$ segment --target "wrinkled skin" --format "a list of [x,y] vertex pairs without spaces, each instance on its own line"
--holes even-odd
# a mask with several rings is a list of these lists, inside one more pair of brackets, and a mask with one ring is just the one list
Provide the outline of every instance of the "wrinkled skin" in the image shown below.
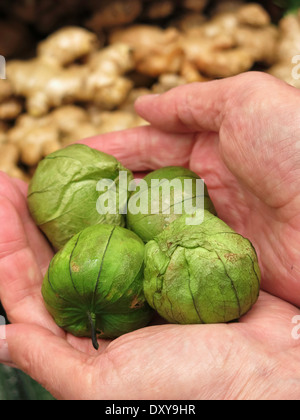
[[47,387],[57,398],[66,399],[178,399],[208,398],[227,399],[300,399],[300,341],[292,338],[293,318],[300,314],[300,278],[299,266],[300,220],[300,188],[299,183],[300,163],[298,141],[300,136],[299,91],[269,76],[253,73],[225,80],[177,88],[163,96],[140,99],[136,106],[140,114],[151,122],[152,126],[107,135],[87,140],[88,144],[116,156],[127,167],[135,171],[146,171],[168,165],[188,166],[204,178],[219,216],[233,228],[251,240],[258,252],[262,273],[264,290],[257,304],[239,323],[224,325],[199,325],[193,326],[159,325],[149,327],[124,336],[112,342],[101,340],[99,353],[93,350],[90,340],[80,339],[67,335],[56,326],[46,310],[41,297],[41,283],[53,252],[30,218],[26,206],[26,186],[1,174],[0,191],[0,217],[5,221],[0,230],[0,297],[11,321],[16,324],[7,327],[7,344],[0,340],[0,360],[15,364]]

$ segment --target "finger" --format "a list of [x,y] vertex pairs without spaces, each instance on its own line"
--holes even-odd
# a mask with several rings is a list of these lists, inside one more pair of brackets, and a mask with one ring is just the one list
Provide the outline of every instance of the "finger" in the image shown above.
[[0,237],[0,298],[11,322],[22,322],[37,323],[49,327],[58,332],[58,330],[43,303],[41,295],[42,274],[35,257],[27,241],[22,222],[15,208],[7,198],[0,197],[0,220],[5,222],[1,222]]
[[26,196],[27,187],[26,183],[20,180],[14,179],[10,177],[5,173],[0,171],[0,195],[7,197],[16,207],[20,211],[24,210],[24,199]]
[[218,132],[224,119],[229,115],[234,115],[242,105],[243,101],[251,92],[256,91],[260,92],[267,84],[271,84],[270,88],[274,88],[274,84],[275,78],[265,74],[254,72],[248,72],[234,77],[202,83],[195,83],[177,87],[161,95],[146,95],[140,98],[136,101],[135,108],[139,115],[154,126],[163,130],[175,133],[186,133],[198,131],[209,131]]
[[212,131],[217,132],[220,128],[224,114],[224,109],[228,96],[228,88],[230,85],[230,81],[219,80],[205,83],[196,83],[180,86],[169,91],[161,95],[147,95],[140,98],[136,101],[135,108],[138,114],[154,126],[168,132],[177,133],[188,133],[198,131]]
[[15,178],[11,178],[11,180],[16,187],[18,187],[19,190],[24,197],[27,198],[28,186],[28,184],[20,179]]
[[237,203],[241,201],[241,188],[239,183],[235,176],[230,171],[224,163],[220,150],[219,134],[211,132],[204,133],[199,133],[195,138],[195,144],[191,155],[190,164],[190,169],[199,175],[204,181],[208,189],[209,195],[213,202],[219,217],[237,231],[244,232],[245,222],[241,218],[240,211],[237,207]]
[[38,382],[52,394],[55,398],[62,399],[83,399],[87,393],[92,394],[91,390],[93,374],[94,375],[92,363],[86,363],[91,357],[73,348],[64,338],[60,337],[41,327],[18,324],[14,325],[9,325],[6,330],[6,340],[8,344],[8,349],[11,360],[22,370]]
[[[22,225],[25,232],[25,236],[29,246],[32,250],[43,275],[46,273],[50,261],[53,256],[53,252],[47,240],[35,224],[30,215],[27,204],[27,190],[28,186],[23,182],[19,180],[13,180],[4,173],[0,173],[0,196],[5,197],[13,204],[19,215],[22,220]],[[5,220],[6,215],[4,213],[2,221]]]
[[293,338],[291,331],[292,329],[292,321],[294,317],[300,314],[300,310],[291,304],[280,299],[265,292],[261,291],[260,296],[258,301],[250,311],[240,319],[239,324],[235,324],[235,328],[247,329],[255,339],[263,343],[272,342],[273,352],[277,348],[282,350],[299,346],[299,342]]
[[194,139],[192,134],[169,134],[150,126],[146,126],[107,134],[90,138],[80,142],[96,149],[114,156],[126,167],[137,172],[157,169],[163,166],[188,166],[191,152],[194,144]]
[[219,137],[218,133],[208,132],[197,134],[195,143],[190,160],[190,169],[198,174],[199,176],[205,180],[207,186],[212,192],[216,190],[217,191],[223,187],[225,178],[230,177],[230,183],[232,180],[233,176],[225,165],[220,154],[219,145]]

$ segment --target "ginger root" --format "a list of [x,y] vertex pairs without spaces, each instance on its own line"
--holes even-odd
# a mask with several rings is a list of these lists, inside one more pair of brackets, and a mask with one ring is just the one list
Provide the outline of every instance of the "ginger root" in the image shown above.
[[0,103],[0,120],[13,120],[17,118],[19,114],[21,114],[23,107],[21,101],[15,98],[10,98]]
[[145,9],[143,15],[144,16],[148,19],[152,20],[161,19],[165,18],[171,15],[174,11],[176,6],[174,1],[172,0],[160,0],[158,1],[151,1],[146,4]]
[[6,80],[0,79],[0,103],[8,99],[13,95],[13,91],[12,86],[10,82]]
[[0,80],[0,121],[7,120],[13,120],[17,118],[19,114],[21,114],[23,107],[21,100],[17,98],[13,97],[13,90],[11,85],[8,80]]
[[19,150],[17,146],[12,144],[7,143],[3,144],[0,143],[0,170],[6,173],[10,176],[14,178],[18,178],[27,181],[29,180],[25,173],[18,167],[19,154]]
[[25,164],[31,167],[37,165],[41,159],[45,157],[49,154],[69,144],[90,136],[97,134],[97,127],[91,123],[88,114],[83,108],[72,105],[57,108],[57,109],[45,116],[37,118],[31,116],[27,114],[22,115],[17,121],[14,127],[8,131],[7,136],[8,142],[17,146],[20,151],[20,161]]
[[256,62],[269,66],[273,64],[278,36],[278,30],[271,22],[270,16],[259,4],[253,4],[235,5],[232,11],[219,13],[207,22],[200,13],[205,6],[207,2],[189,1],[185,2],[185,8],[197,10],[197,14],[189,17],[185,16],[180,20],[174,21],[175,27],[171,27],[164,30],[158,27],[147,25],[134,25],[128,28],[122,28],[111,31],[109,39],[111,43],[121,42],[129,45],[134,51],[135,67],[138,72],[153,77],[159,77],[163,74],[180,74],[184,65],[186,74],[187,63],[190,70],[194,67],[193,74],[190,81],[198,81],[205,80],[205,76],[209,78],[229,77],[251,69]]
[[60,66],[64,66],[74,62],[76,60],[89,55],[96,51],[99,45],[97,36],[93,33],[85,29],[77,27],[66,27],[51,35],[44,41],[39,44],[38,49],[38,56],[43,59],[51,61]]
[[[107,112],[122,106],[126,101],[133,87],[133,81],[125,75],[136,67],[132,49],[129,45],[118,43],[99,50],[95,35],[86,30],[71,27],[63,29],[53,34],[39,45],[37,57],[26,61],[14,60],[7,63],[7,80],[0,83],[0,119],[15,119],[14,127],[10,128],[1,123],[0,138],[1,144],[9,145],[11,150],[18,150],[18,156],[14,155],[15,169],[17,163],[27,166],[29,174],[45,156],[74,142],[111,130],[124,129],[145,123],[133,110],[129,111]],[[23,97],[27,113],[19,115],[23,110]],[[17,169],[15,175],[24,176]],[[94,109],[93,114],[86,110]]]
[[[112,109],[124,101],[132,87],[132,82],[123,75],[134,67],[132,52],[129,46],[117,44],[95,52],[94,36],[89,37],[89,32],[78,28],[64,28],[40,45],[38,57],[27,61],[10,61],[7,65],[7,76],[11,84],[14,94],[26,98],[26,107],[29,114],[35,117],[39,117],[48,113],[50,109],[78,102],[88,103],[93,102],[106,109]],[[71,59],[75,60],[87,54],[88,56],[86,63],[82,64],[69,63]],[[81,47],[78,41],[81,37],[83,41]],[[70,35],[70,41],[63,41]],[[69,64],[68,68],[63,66]]]
[[7,134],[9,144],[14,145],[18,150],[20,154],[20,158],[21,162],[29,166],[33,166],[38,164],[40,160],[48,154],[61,148],[58,131],[53,123],[53,120],[48,116],[38,119],[25,114],[18,119],[15,125]]
[[244,6],[245,2],[244,0],[221,0],[216,3],[213,8],[211,12],[212,16],[223,13],[233,12],[235,13],[242,6]]
[[[42,158],[56,150],[83,139],[101,134],[149,124],[135,113],[134,103],[139,96],[151,93],[162,93],[180,85],[232,76],[251,69],[257,64],[269,68],[269,72],[295,86],[300,88],[300,78],[293,73],[298,64],[300,74],[300,15],[289,15],[282,19],[278,28],[273,25],[269,15],[259,4],[236,0],[226,0],[211,3],[206,0],[87,0],[82,7],[84,19],[91,15],[88,24],[93,32],[80,27],[68,26],[55,32],[38,45],[36,57],[26,61],[16,60],[7,62],[7,80],[0,80],[0,169],[18,178],[28,179]],[[69,23],[77,12],[72,14],[72,6],[80,4],[80,0],[67,0],[63,3],[52,0],[19,0],[13,4],[7,0],[5,12],[9,19],[15,19],[16,14],[26,22],[43,34],[51,27],[59,27],[64,17],[71,13]],[[138,17],[144,22],[170,17],[167,27],[142,24],[120,27],[132,22]],[[103,47],[102,42],[105,38],[109,46]],[[22,169],[26,167],[27,178]]]
[[133,87],[133,82],[123,75],[134,69],[133,52],[129,45],[118,43],[99,51],[92,55],[88,63],[89,75],[85,78],[83,92],[85,93],[81,99],[87,102],[92,102],[106,110],[113,109],[124,102],[124,101]]
[[[36,31],[44,34],[48,34],[59,27],[62,23],[65,25],[71,22],[77,21],[78,16],[82,13],[82,9],[85,4],[80,0],[65,0],[61,1],[53,0],[6,0],[7,4],[3,6],[6,13],[21,21],[34,27]],[[5,0],[1,0],[2,3],[5,3]]]
[[19,151],[19,156],[20,162],[30,167],[35,167],[43,157],[70,144],[105,132],[131,128],[135,126],[146,124],[147,123],[131,111],[123,111],[105,112],[94,105],[88,111],[78,106],[72,105],[67,105],[56,109],[47,115],[38,118],[25,114],[19,117],[14,127],[9,130],[6,134],[5,140],[10,144],[15,146]]
[[5,122],[1,121],[0,122],[0,146],[4,143],[8,142],[7,141],[7,136],[8,126]]
[[130,112],[133,114],[136,114],[134,106],[136,101],[139,97],[153,93],[153,91],[147,88],[143,87],[139,88],[133,88],[129,94],[126,99],[119,108],[119,110]]
[[182,6],[186,9],[190,11],[198,13],[203,11],[209,2],[208,0],[182,0]]
[[113,112],[104,112],[100,114],[100,123],[98,129],[98,134],[103,134],[111,132],[119,131],[140,126],[147,125],[146,121],[144,121],[140,116],[136,115],[131,112],[118,110]]
[[183,52],[179,42],[180,38],[180,34],[175,28],[171,28],[164,30],[156,26],[144,25],[134,25],[128,28],[116,30],[111,32],[110,39],[110,44],[123,43],[128,45],[133,49],[135,65],[135,69],[139,72],[152,77],[156,77],[163,73],[177,73],[180,67],[183,56]]
[[80,94],[84,78],[86,77],[86,73],[85,69],[78,66],[70,67],[65,69],[38,58],[26,61],[10,61],[7,65],[7,76],[12,85],[15,95],[26,98],[26,107],[30,115],[35,116],[45,115],[52,107],[57,107],[69,102],[74,102],[77,98],[78,94]]
[[280,37],[276,57],[276,63],[269,69],[269,73],[295,87],[300,89],[300,69],[299,65],[300,61],[300,9],[298,14],[290,14],[286,16],[281,20],[279,25],[280,31]]
[[233,12],[226,12],[218,14],[208,21],[197,27],[191,28],[182,39],[182,47],[188,61],[194,63],[200,72],[209,77],[218,78],[232,76],[251,69],[256,62],[263,63],[270,66],[274,60],[278,35],[278,31],[270,22],[270,18],[265,10],[259,4],[248,4],[240,7]]
[[183,85],[187,83],[186,79],[178,75],[174,74],[163,74],[158,78],[158,83],[153,86],[153,93],[157,94],[161,94],[166,92],[171,89],[181,85]]
[[95,11],[93,16],[86,24],[88,28],[96,32],[104,28],[108,28],[123,25],[128,24],[134,21],[140,14],[142,10],[142,4],[141,0],[105,0],[101,2],[100,8],[96,11]]

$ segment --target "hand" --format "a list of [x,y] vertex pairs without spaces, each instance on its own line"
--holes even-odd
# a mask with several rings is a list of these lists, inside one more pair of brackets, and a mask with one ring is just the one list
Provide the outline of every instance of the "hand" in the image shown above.
[[30,218],[26,205],[26,186],[2,174],[0,181],[0,213],[2,222],[0,233],[0,298],[13,325],[6,327],[7,341],[0,340],[0,361],[13,363],[44,385],[56,398],[71,399],[113,399],[282,398],[287,399],[300,397],[299,380],[300,374],[299,341],[292,338],[292,319],[300,311],[285,300],[299,305],[299,270],[297,246],[299,189],[297,183],[298,160],[296,143],[299,120],[297,113],[298,91],[270,77],[259,74],[246,74],[233,79],[180,87],[160,97],[147,97],[137,102],[137,109],[153,126],[112,134],[85,141],[91,146],[112,154],[134,171],[145,171],[168,165],[187,165],[205,179],[220,217],[238,231],[252,240],[258,251],[264,280],[264,287],[281,298],[262,293],[258,303],[238,324],[185,326],[171,325],[152,326],[121,337],[113,342],[100,341],[100,351],[95,353],[89,340],[76,338],[66,334],[56,326],[43,305],[40,290],[42,279],[53,254],[49,246]]
[[262,73],[247,73],[236,77],[207,83],[182,86],[160,96],[148,96],[140,99],[135,106],[139,114],[151,123],[150,127],[105,136],[88,141],[91,146],[113,154],[132,170],[143,171],[171,165],[187,166],[204,179],[219,216],[235,230],[251,240],[257,250],[263,279],[263,289],[300,307],[300,186],[299,182],[300,168],[300,116],[299,107],[300,91],[279,80]]

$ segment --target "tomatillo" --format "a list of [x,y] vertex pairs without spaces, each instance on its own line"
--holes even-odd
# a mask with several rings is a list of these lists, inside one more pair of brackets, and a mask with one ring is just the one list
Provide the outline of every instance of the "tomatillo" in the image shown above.
[[47,308],[58,326],[78,337],[92,337],[94,347],[97,348],[97,338],[114,338],[145,326],[149,323],[153,312],[147,303],[143,291],[144,267],[144,242],[132,232],[119,226],[101,225],[95,225],[84,230],[72,238],[63,249],[56,254],[51,262],[42,287],[42,294]]
[[[119,187],[120,172],[126,172],[128,184],[133,178],[132,173],[121,165],[114,157],[80,144],[75,144],[48,155],[38,166],[29,186],[28,195],[28,204],[30,212],[35,222],[56,249],[60,249],[77,233],[90,226],[98,224],[107,224],[125,226],[125,217],[122,209],[126,209],[129,196],[127,184],[121,191]],[[98,201],[106,190],[99,184],[107,180],[107,188],[115,194],[115,207],[110,211],[99,211]]]

